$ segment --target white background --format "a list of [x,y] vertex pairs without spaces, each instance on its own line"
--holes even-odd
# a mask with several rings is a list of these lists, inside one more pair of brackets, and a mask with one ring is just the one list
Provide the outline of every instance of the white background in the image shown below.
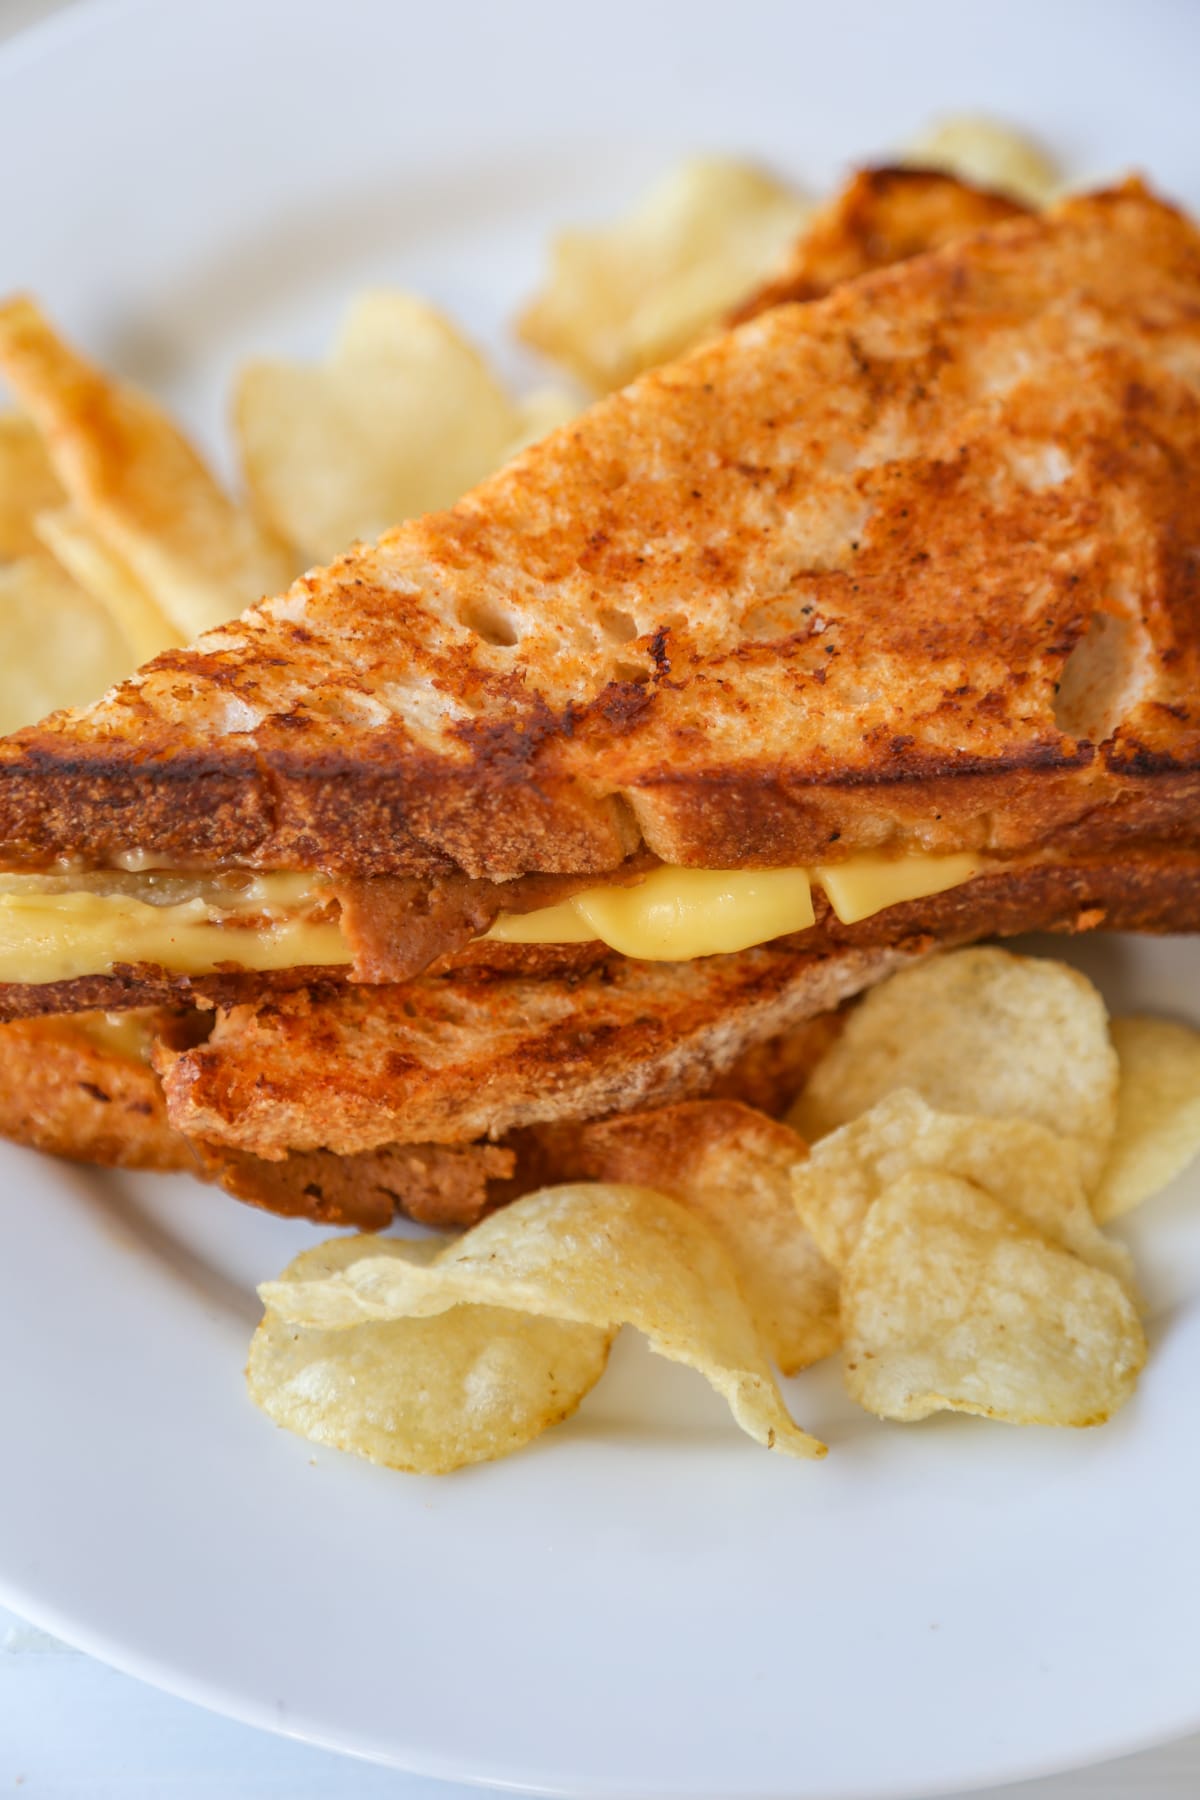
[[[0,1609],[0,1793],[50,1799],[131,1800],[135,1796],[228,1796],[230,1800],[369,1800],[386,1794],[397,1800],[453,1800],[470,1792],[369,1767],[231,1723],[141,1685],[56,1642]],[[1003,1790],[1023,1800],[1155,1800],[1200,1794],[1200,1739],[1079,1774]],[[0,0],[0,38],[8,35],[60,5],[63,0]]]

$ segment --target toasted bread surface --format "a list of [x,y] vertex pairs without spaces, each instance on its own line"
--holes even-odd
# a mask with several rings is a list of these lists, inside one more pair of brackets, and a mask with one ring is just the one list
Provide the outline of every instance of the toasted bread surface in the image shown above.
[[[491,1144],[388,1146],[359,1157],[337,1158],[326,1152],[293,1155],[273,1163],[187,1139],[170,1125],[161,1084],[147,1057],[155,1039],[178,1044],[195,1035],[195,1022],[176,1011],[147,1009],[125,1019],[125,1048],[117,1048],[101,1014],[19,1021],[0,1027],[0,1138],[75,1161],[114,1167],[187,1173],[220,1186],[230,1195],[282,1215],[364,1230],[384,1229],[398,1209],[424,1225],[461,1228],[477,1219],[488,1204],[491,1186],[512,1177],[515,1151]],[[140,1036],[146,1056],[131,1048]]]
[[636,963],[620,957],[572,985],[456,974],[451,978],[376,989],[352,988],[318,1003],[305,994],[289,994],[219,1014],[208,1043],[182,1055],[165,1046],[156,1056],[172,1123],[187,1135],[275,1160],[292,1151],[325,1148],[347,1155],[397,1142],[462,1143],[551,1119],[586,1119],[705,1091],[747,1048],[831,1007],[929,948],[919,943],[906,949],[849,950],[823,958],[762,949],[685,965]]
[[1140,808],[1165,791],[1194,818],[1200,746],[1200,570],[1189,551],[1200,498],[1200,238],[1186,219],[1133,184],[1020,219],[842,286],[812,305],[778,307],[612,397],[530,450],[448,512],[409,523],[185,650],[170,651],[89,710],[58,716],[0,745],[0,837],[11,859],[78,852],[95,861],[136,846],[188,862],[408,874],[608,873],[643,844],[666,861],[700,866],[781,865],[886,848],[1024,850],[1110,807],[1137,833]]
[[188,1142],[169,1125],[160,1084],[148,1058],[155,1035],[169,1035],[177,1015],[159,1009],[128,1016],[130,1046],[140,1037],[145,1054],[118,1052],[95,1027],[102,1024],[102,1014],[25,1020],[0,1027],[0,1136],[50,1154],[109,1166],[197,1172],[197,1158]]
[[785,262],[773,278],[740,303],[730,317],[730,324],[738,324],[778,305],[819,299],[837,286],[878,269],[942,248],[980,230],[1027,214],[1028,209],[1002,195],[973,186],[953,176],[930,169],[883,167],[858,171],[840,192],[809,221]]

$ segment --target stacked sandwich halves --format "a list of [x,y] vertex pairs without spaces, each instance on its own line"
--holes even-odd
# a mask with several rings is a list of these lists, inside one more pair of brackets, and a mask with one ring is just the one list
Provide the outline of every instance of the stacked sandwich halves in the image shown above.
[[[838,241],[836,216],[796,268],[739,327],[600,403],[444,513],[409,523],[182,650],[167,652],[91,708],[57,716],[0,744],[0,1017],[22,1020],[1,1045],[13,1134],[81,1153],[199,1166],[237,1191],[284,1209],[380,1223],[396,1202],[428,1217],[468,1219],[513,1172],[537,1129],[702,1093],[797,1064],[795,1029],[903,963],[943,946],[1034,927],[1190,930],[1200,924],[1200,234],[1136,183],[1028,217],[930,178],[869,178],[853,200],[890,221],[919,201],[926,224]],[[83,1079],[106,1095],[83,1122],[72,1087]]]

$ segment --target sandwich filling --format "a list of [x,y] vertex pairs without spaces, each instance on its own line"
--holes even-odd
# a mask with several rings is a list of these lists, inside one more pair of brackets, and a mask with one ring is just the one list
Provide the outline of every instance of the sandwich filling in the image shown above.
[[[199,877],[161,871],[113,871],[94,874],[10,874],[0,876],[0,982],[48,983],[110,973],[119,966],[152,964],[180,974],[197,975],[234,968],[257,971],[348,966],[355,958],[339,924],[336,893],[320,875],[300,872]],[[841,923],[849,925],[902,902],[932,895],[967,882],[985,866],[974,854],[859,857],[817,868],[719,871],[660,866],[633,885],[594,886],[552,906],[522,913],[501,913],[485,936],[497,942],[535,944],[601,941],[621,954],[641,960],[681,962],[745,949],[810,928],[816,922],[811,889],[819,885]]]

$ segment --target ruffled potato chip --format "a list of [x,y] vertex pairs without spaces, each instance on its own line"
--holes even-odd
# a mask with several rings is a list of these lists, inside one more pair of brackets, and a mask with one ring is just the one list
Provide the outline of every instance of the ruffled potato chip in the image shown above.
[[603,1181],[650,1186],[679,1200],[712,1227],[722,1242],[768,1349],[784,1374],[790,1375],[830,1354],[840,1344],[837,1277],[798,1216],[792,1197],[791,1168],[806,1154],[803,1140],[786,1126],[734,1101],[700,1100],[570,1128],[580,1173]]
[[690,160],[659,181],[628,214],[605,228],[564,232],[553,241],[549,277],[521,315],[517,328],[522,339],[559,361],[601,392],[623,385],[641,371],[672,358],[718,325],[727,311],[771,274],[811,213],[811,206],[761,170],[727,158]]
[[916,1171],[941,1171],[969,1182],[1016,1212],[1057,1245],[1115,1276],[1132,1296],[1137,1291],[1128,1247],[1109,1239],[1098,1227],[1080,1177],[1075,1147],[1043,1126],[1021,1119],[998,1119],[935,1112],[912,1090],[900,1090],[884,1097],[867,1113],[817,1142],[807,1160],[796,1164],[792,1177],[795,1207],[823,1253],[836,1268],[844,1268],[853,1255],[869,1212],[883,1192],[903,1176]]
[[1060,174],[1050,159],[1027,134],[979,115],[962,115],[942,119],[923,131],[906,148],[900,160],[907,166],[936,169],[970,183],[999,192],[1034,208],[1046,205],[1060,184]]
[[235,504],[221,489],[194,448],[160,408],[138,391],[110,380],[59,339],[31,299],[17,298],[0,307],[0,370],[39,431],[58,480],[86,526],[161,610],[168,624],[188,639],[225,622],[262,597],[284,591],[295,573],[291,554],[261,529],[249,511]]
[[35,553],[40,548],[34,522],[39,512],[62,504],[65,497],[36,427],[20,413],[0,414],[0,561],[12,560]]
[[1086,1188],[1095,1187],[1112,1139],[1116,1113],[1118,1071],[1104,1004],[1096,989],[1079,973],[1056,961],[982,947],[932,957],[876,986],[849,1015],[844,1031],[813,1072],[788,1120],[810,1142],[865,1112],[895,1088],[911,1088],[938,1111],[1033,1121],[1073,1142]]
[[372,540],[405,519],[449,505],[520,449],[570,417],[577,408],[568,397],[543,391],[518,406],[512,401],[475,348],[434,307],[406,293],[379,290],[364,293],[353,302],[328,361],[314,368],[262,360],[243,368],[235,397],[235,423],[248,485],[263,517],[311,561],[329,561],[357,539]]
[[750,1313],[721,1244],[708,1226],[675,1201],[642,1187],[581,1184],[541,1190],[493,1214],[448,1247],[426,1268],[392,1257],[369,1256],[325,1280],[266,1284],[259,1290],[264,1303],[286,1321],[322,1330],[345,1329],[366,1322],[435,1317],[458,1305],[487,1305],[612,1331],[627,1323],[644,1334],[655,1353],[698,1370],[727,1401],[737,1423],[757,1442],[798,1458],[824,1455],[824,1446],[795,1425],[783,1404]]
[[843,1275],[842,1302],[846,1386],[857,1402],[880,1417],[911,1422],[941,1409],[972,1413],[1016,1423],[1087,1427],[1104,1421],[1131,1395],[1146,1354],[1145,1338],[1133,1304],[1117,1279],[1046,1240],[1026,1219],[974,1185],[937,1171],[913,1170],[887,1189],[872,1206]]
[[109,616],[44,554],[25,557],[0,567],[0,734],[34,723],[58,708],[81,705],[99,698],[109,687],[133,671],[135,664],[129,647]]
[[[251,1344],[246,1376],[251,1397],[275,1422],[307,1438],[404,1471],[437,1474],[508,1455],[572,1413],[603,1372],[613,1333],[595,1327],[532,1317],[506,1309],[469,1305],[426,1318],[403,1318],[327,1331],[290,1324],[269,1306]],[[356,1237],[332,1240],[297,1256],[277,1285],[326,1281],[367,1256],[421,1265],[436,1253],[436,1244]]]
[[1093,1199],[1095,1214],[1102,1222],[1123,1215],[1166,1187],[1200,1152],[1200,1032],[1171,1020],[1146,1017],[1114,1018],[1111,1029],[1120,1067],[1116,1129],[1109,1156]]

